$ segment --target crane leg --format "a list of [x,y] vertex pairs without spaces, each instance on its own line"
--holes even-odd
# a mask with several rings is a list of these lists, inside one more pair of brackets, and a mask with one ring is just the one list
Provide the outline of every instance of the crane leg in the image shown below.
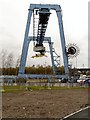
[[68,79],[69,72],[68,65],[68,59],[66,51],[65,39],[64,34],[63,26],[62,19],[61,10],[56,12],[58,13],[57,14],[59,26],[60,33],[61,43],[62,47],[63,57],[64,62],[65,70],[66,79]]
[[21,59],[20,64],[18,76],[20,74],[24,74],[26,62],[28,51],[29,42],[27,38],[28,38],[29,31],[31,18],[32,14],[32,12],[33,11],[29,10],[27,22],[25,33],[24,41],[22,51]]

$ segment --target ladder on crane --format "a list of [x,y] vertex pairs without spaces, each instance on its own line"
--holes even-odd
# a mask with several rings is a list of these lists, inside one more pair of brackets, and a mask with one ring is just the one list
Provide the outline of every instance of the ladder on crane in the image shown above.
[[55,69],[56,74],[60,74],[60,57],[56,52],[53,46],[53,41],[52,43],[52,49],[54,61]]

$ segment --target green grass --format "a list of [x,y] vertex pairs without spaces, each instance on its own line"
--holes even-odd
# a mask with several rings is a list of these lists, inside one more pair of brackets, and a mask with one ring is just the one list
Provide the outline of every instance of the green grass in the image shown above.
[[26,91],[25,86],[5,86],[3,87],[5,91],[3,92],[12,92],[21,91],[25,91],[25,89]]
[[[39,90],[60,90],[73,89],[89,89],[86,87],[69,87],[68,89],[68,86],[64,86],[60,87],[62,86],[58,87],[60,86],[55,86],[51,87],[51,85],[49,88],[51,89],[48,89],[48,87],[49,86],[28,86],[28,88],[27,86],[28,90],[36,91]],[[5,86],[2,88],[6,91],[3,92],[11,92],[22,91],[26,91],[26,86]],[[2,89],[1,86],[0,89]],[[90,87],[89,86],[89,88],[90,88]]]

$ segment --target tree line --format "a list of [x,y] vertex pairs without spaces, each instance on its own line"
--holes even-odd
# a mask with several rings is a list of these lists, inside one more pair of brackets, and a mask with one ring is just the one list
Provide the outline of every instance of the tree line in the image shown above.
[[[25,67],[25,73],[28,74],[53,74],[53,70],[51,66],[47,66],[45,67],[41,65],[39,66],[38,64],[38,67],[32,67],[34,66],[30,67]],[[1,68],[2,74],[3,75],[18,75],[19,67],[14,68],[12,67],[8,68]],[[65,73],[63,65],[61,68],[62,70],[61,69],[60,74],[64,75]]]
[[[7,55],[7,51],[3,50],[2,50],[1,54],[0,58],[1,56],[0,61],[0,65],[1,63],[0,70],[0,74],[3,75],[18,75],[20,61],[20,57],[19,55],[17,59],[15,63],[14,55],[12,53],[8,53]],[[35,68],[35,65],[30,66],[32,67],[25,67],[25,73],[28,74],[53,74],[53,70],[52,66],[48,65],[48,66],[41,65],[37,65]],[[78,72],[76,68],[71,69],[70,67],[69,70],[69,75],[73,76],[72,75],[78,74]],[[61,66],[60,69],[60,74],[63,75],[65,74],[64,66]]]
[[[38,67],[35,67],[34,65],[30,67],[25,67],[25,74],[53,74],[53,70],[52,66],[49,66],[49,65],[45,67],[41,65],[38,65]],[[8,68],[0,68],[1,72],[2,70],[2,75],[18,75],[19,67],[14,68],[12,67]],[[74,68],[71,70],[69,67],[69,75],[73,75],[78,74],[77,70]],[[64,66],[61,66],[60,69],[60,73],[61,75],[65,75],[65,73]]]
[[[2,75],[17,75],[19,70],[20,59],[20,55],[17,59],[15,63],[15,61],[14,56],[12,52],[10,53],[9,54],[6,50],[2,50],[1,54],[1,58],[0,59],[1,65],[0,70]],[[51,66],[50,65],[46,66],[42,65],[37,65],[35,68],[35,65],[30,66],[32,67],[25,67],[25,73],[30,74],[53,74],[53,70]],[[61,69],[60,74],[63,74],[61,75],[65,74],[64,67],[63,66],[59,69]]]

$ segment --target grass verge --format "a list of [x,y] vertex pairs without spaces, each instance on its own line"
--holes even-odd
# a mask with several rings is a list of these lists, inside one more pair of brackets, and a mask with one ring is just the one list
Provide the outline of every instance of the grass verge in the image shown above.
[[29,87],[23,86],[6,86],[2,87],[4,91],[2,92],[11,92],[24,91],[28,91],[26,90],[31,91],[44,90],[60,90],[73,89],[89,89],[90,87],[75,87],[61,86],[48,86],[50,87],[46,86],[27,86]]

